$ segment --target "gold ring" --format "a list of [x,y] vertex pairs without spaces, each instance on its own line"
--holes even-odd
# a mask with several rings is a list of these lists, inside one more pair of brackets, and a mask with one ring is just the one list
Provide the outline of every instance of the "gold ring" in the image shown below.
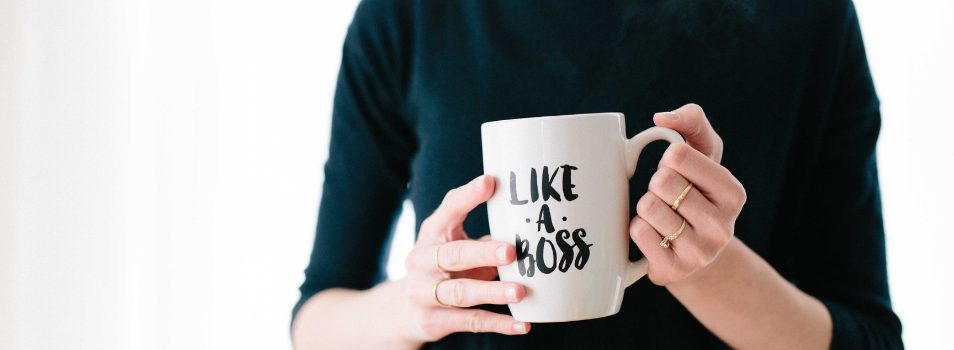
[[665,236],[659,244],[662,248],[669,248],[672,241],[676,239],[681,235],[685,228],[687,224],[686,220],[684,218],[680,226],[676,231],[669,235]]
[[448,273],[448,271],[445,271],[441,266],[439,260],[439,252],[443,244],[440,245],[439,244],[435,250],[435,264],[438,271],[442,273]]
[[687,196],[690,190],[694,187],[692,183],[689,183],[679,195],[675,200],[672,206],[670,207],[674,210],[677,210],[681,204],[682,202]]
[[441,279],[443,280],[438,280],[435,284],[432,289],[432,295],[434,300],[438,306],[445,307],[450,307],[450,305],[445,304],[440,301],[438,295],[438,288],[441,283],[445,281],[445,280]]

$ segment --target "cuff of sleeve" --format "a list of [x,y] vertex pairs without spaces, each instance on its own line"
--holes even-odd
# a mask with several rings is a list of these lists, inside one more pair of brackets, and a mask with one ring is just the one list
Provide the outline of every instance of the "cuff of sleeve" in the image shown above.
[[856,349],[860,348],[875,349],[896,349],[903,348],[900,335],[900,323],[896,317],[892,317],[895,327],[889,327],[887,323],[881,322],[888,320],[883,320],[840,303],[825,299],[820,299],[828,310],[832,321],[832,336],[830,349]]
[[822,303],[827,307],[832,321],[832,336],[830,349],[850,349],[852,344],[859,344],[856,338],[858,331],[852,325],[856,323],[853,319],[851,312],[839,304],[828,300],[822,299]]

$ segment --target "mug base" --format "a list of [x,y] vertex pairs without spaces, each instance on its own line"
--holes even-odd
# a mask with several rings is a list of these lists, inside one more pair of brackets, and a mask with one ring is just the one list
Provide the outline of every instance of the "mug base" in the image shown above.
[[569,322],[590,320],[595,319],[612,316],[617,314],[620,310],[616,310],[610,313],[579,315],[564,317],[520,317],[514,316],[514,319],[521,322],[538,323],[554,323]]

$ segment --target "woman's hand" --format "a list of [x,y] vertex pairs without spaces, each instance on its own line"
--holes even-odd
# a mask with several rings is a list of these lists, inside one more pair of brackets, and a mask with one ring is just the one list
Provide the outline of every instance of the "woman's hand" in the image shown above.
[[406,299],[410,305],[408,338],[415,342],[434,341],[456,332],[492,332],[510,335],[526,334],[529,330],[529,323],[516,321],[512,317],[483,310],[461,308],[482,304],[506,304],[519,302],[527,293],[522,285],[510,282],[493,281],[497,275],[496,266],[505,265],[515,261],[515,246],[502,242],[490,241],[487,236],[480,240],[470,240],[461,226],[469,212],[490,198],[494,192],[495,182],[490,176],[480,176],[464,186],[449,191],[436,211],[422,222],[416,245],[406,258],[407,276],[405,280]]
[[[649,184],[649,191],[637,203],[637,217],[631,222],[630,231],[631,237],[650,262],[648,275],[652,282],[658,285],[667,285],[684,280],[700,273],[715,260],[732,239],[736,220],[746,200],[746,193],[739,181],[724,167],[720,165],[723,148],[721,139],[711,126],[700,106],[690,103],[671,112],[658,113],[653,117],[656,125],[670,128],[682,134],[688,143],[671,145],[664,154]],[[660,244],[663,238],[679,231],[684,219],[686,223],[684,229],[665,248]],[[674,203],[688,187],[677,209],[673,209]]]

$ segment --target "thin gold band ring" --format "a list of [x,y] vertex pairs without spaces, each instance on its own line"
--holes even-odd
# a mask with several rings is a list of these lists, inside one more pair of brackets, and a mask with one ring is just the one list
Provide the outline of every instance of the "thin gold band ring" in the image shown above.
[[450,307],[450,305],[445,304],[441,302],[438,296],[438,288],[441,283],[445,281],[445,280],[441,279],[443,280],[438,280],[434,285],[432,289],[432,295],[434,300],[438,306],[445,307]]
[[447,273],[449,272],[445,270],[441,267],[439,259],[439,254],[440,250],[443,245],[443,244],[436,246],[435,253],[435,264],[438,271],[442,273]]
[[691,182],[682,191],[677,197],[671,207],[674,210],[678,210],[683,201],[687,196],[689,192],[694,186]]

